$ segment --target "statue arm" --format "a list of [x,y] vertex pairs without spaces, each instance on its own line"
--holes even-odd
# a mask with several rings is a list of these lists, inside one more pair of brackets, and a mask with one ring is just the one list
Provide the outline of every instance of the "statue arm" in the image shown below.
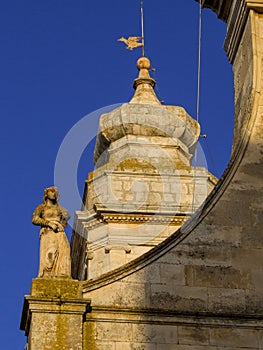
[[70,219],[70,215],[68,211],[66,211],[68,210],[62,207],[60,207],[62,216],[61,221],[62,226],[65,228],[67,225],[68,220]]
[[32,223],[35,225],[43,227],[47,227],[49,226],[49,222],[41,217],[42,211],[42,209],[43,205],[39,205],[34,212],[32,216]]

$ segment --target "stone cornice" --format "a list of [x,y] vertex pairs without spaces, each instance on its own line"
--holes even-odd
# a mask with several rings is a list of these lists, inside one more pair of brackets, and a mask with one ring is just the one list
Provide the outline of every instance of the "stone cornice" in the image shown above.
[[[152,211],[145,212],[144,210],[135,212],[127,213],[122,213],[104,208],[100,207],[96,208],[96,212],[84,218],[77,218],[78,226],[80,228],[79,224],[87,229],[94,228],[104,224],[112,223],[116,223],[137,224],[145,223],[146,222],[150,224],[169,224],[175,226],[183,225],[182,224],[190,217],[191,213],[189,210],[189,215],[179,213],[175,215],[176,211],[164,212],[160,212],[160,213]],[[187,208],[178,207],[182,212],[187,213]],[[75,232],[79,232],[78,231],[75,226]],[[83,232],[82,228],[80,232]]]
[[233,322],[237,325],[248,328],[255,328],[255,321],[258,327],[263,328],[263,314],[246,314],[246,315],[238,313],[214,312],[202,312],[198,313],[177,311],[164,310],[147,308],[125,308],[116,306],[112,307],[108,307],[97,305],[92,305],[92,314],[86,314],[89,320],[101,320],[105,321],[105,319],[109,320],[116,321],[116,315],[118,315],[118,322],[126,322],[132,320],[133,323],[141,323],[142,315],[145,323],[156,324],[168,325],[182,323],[185,325],[191,325],[196,324],[206,326],[233,326]]
[[245,0],[248,8],[251,9],[255,10],[256,12],[263,13],[263,1],[261,0]]
[[225,40],[224,49],[225,49],[230,62],[233,63],[239,46],[240,42],[248,17],[249,11],[253,10],[259,13],[263,13],[263,0],[195,0],[198,2],[202,2],[204,8],[209,8],[216,13],[218,17],[227,23],[227,35]]
[[229,16],[228,21],[228,27],[227,34],[224,45],[225,50],[229,59],[230,63],[233,63],[238,49],[239,47],[243,32],[244,32],[244,28],[247,22],[249,11],[247,4],[242,0],[234,0]]
[[209,8],[217,14],[218,18],[226,22],[229,14],[230,9],[232,2],[232,0],[195,0],[195,1],[200,2],[202,1],[202,4],[204,8]]
[[123,223],[132,224],[130,223],[137,224],[144,223],[146,222],[154,224],[160,224],[181,225],[186,221],[189,216],[172,216],[154,215],[133,215],[135,214],[127,215],[122,215],[119,214],[115,215],[102,215],[103,219],[104,222],[109,223]]

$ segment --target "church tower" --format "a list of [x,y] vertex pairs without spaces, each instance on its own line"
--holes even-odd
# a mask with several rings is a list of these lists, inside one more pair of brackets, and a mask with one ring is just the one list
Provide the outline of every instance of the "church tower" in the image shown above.
[[95,278],[136,258],[161,242],[180,227],[202,203],[216,184],[217,180],[206,168],[190,166],[200,134],[200,126],[182,107],[162,105],[154,92],[155,80],[149,76],[150,62],[145,56],[137,60],[139,75],[134,81],[135,93],[131,100],[110,112],[101,116],[94,154],[95,170],[89,174],[85,186],[82,211],[76,212],[71,248],[73,278],[83,280]]

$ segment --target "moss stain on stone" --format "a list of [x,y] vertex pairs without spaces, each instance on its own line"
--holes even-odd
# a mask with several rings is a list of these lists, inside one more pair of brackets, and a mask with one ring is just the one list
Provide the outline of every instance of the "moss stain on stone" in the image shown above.
[[84,331],[83,338],[83,350],[96,350],[95,333],[95,323],[93,322],[88,321],[86,322],[85,322],[83,327]]
[[66,278],[57,279],[48,278],[50,279],[39,278],[35,278],[37,279],[33,279],[31,289],[31,295],[34,296],[46,297],[65,298],[77,298],[81,296],[80,285],[81,285],[79,281]]
[[69,348],[67,342],[67,338],[66,340],[65,336],[67,333],[67,331],[65,321],[65,316],[60,314],[61,315],[57,315],[56,322],[56,340],[53,345],[54,349],[65,350]]

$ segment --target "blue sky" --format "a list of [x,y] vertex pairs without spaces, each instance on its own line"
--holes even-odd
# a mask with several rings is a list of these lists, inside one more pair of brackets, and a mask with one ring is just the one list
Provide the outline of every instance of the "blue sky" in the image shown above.
[[[0,20],[1,66],[0,82],[1,86],[0,107],[2,129],[1,140],[1,175],[2,191],[1,210],[2,216],[1,273],[2,285],[0,326],[2,333],[0,348],[7,350],[23,349],[26,339],[19,329],[20,318],[24,295],[29,293],[31,281],[37,275],[39,242],[38,229],[31,224],[31,216],[34,209],[42,201],[43,189],[54,184],[54,165],[59,147],[68,131],[84,116],[100,108],[110,105],[129,101],[133,93],[132,84],[137,75],[136,61],[140,55],[140,50],[128,51],[117,39],[122,36],[140,35],[139,0],[103,0],[99,1],[47,0],[43,1],[27,0],[10,0],[1,2]],[[153,77],[157,80],[158,94],[165,104],[182,106],[195,118],[197,87],[197,54],[199,5],[193,0],[176,1],[172,0],[144,0],[146,53],[156,70]],[[200,120],[202,132],[207,134],[207,141],[217,169],[207,155],[210,172],[221,175],[229,160],[233,130],[233,94],[232,71],[222,47],[225,34],[225,26],[210,10],[203,10],[203,21],[201,87]],[[79,190],[82,191],[87,173],[92,167],[91,144],[81,159],[78,169]]]

